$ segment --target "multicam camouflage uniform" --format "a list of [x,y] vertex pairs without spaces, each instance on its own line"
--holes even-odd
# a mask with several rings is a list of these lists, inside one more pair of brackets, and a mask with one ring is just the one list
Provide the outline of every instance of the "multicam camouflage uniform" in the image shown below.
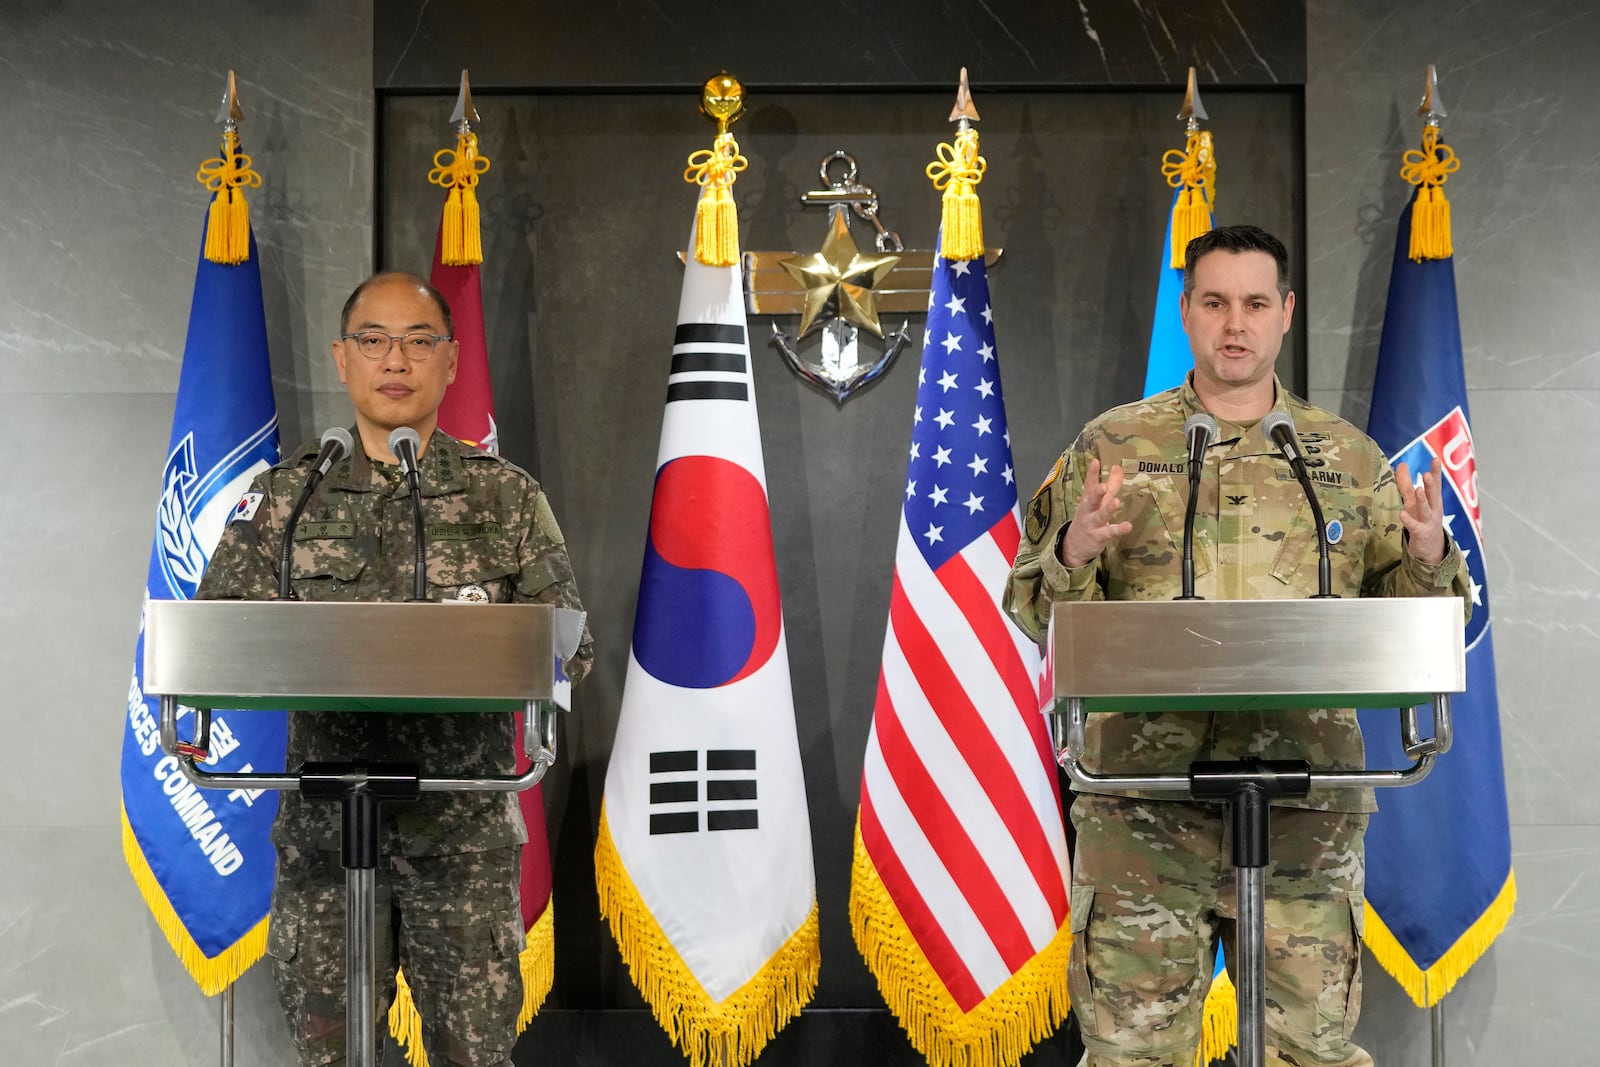
[[[524,939],[517,894],[519,847],[527,838],[516,799],[508,793],[428,792],[412,803],[385,809],[380,873],[378,971],[389,980],[380,993],[379,1020],[392,996],[395,964],[403,965],[424,1020],[424,1045],[436,1065],[507,1065],[522,997],[518,956]],[[430,596],[453,600],[464,585],[479,585],[494,602],[528,601],[580,608],[562,534],[539,485],[518,467],[435,431],[420,461]],[[339,805],[284,792],[272,835],[280,853],[269,943],[278,990],[304,1065],[342,1063],[345,1039],[343,875],[339,860]],[[332,469],[314,494],[296,530],[292,560],[293,590],[303,600],[398,601],[412,595],[415,552],[413,509],[399,467],[370,461],[359,449]],[[510,715],[423,716],[294,712],[289,717],[287,762],[365,759],[419,762],[425,774],[502,775],[513,771],[513,723]],[[227,525],[199,588],[202,599],[267,599],[276,595],[282,531],[319,447],[314,440],[256,479],[250,490],[264,496],[253,516]],[[567,671],[577,681],[593,660],[588,633]],[[391,907],[398,916],[398,958],[390,941]],[[395,655],[427,655],[428,649],[396,649]]]
[[[1220,807],[1163,800],[1084,795],[1072,807],[1077,831],[1072,916],[1078,939],[1069,970],[1074,1004],[1093,1066],[1192,1063],[1217,922],[1234,918],[1232,876]],[[1083,430],[1027,507],[1023,539],[1003,598],[1020,628],[1043,641],[1053,600],[1169,599],[1179,594],[1187,457],[1182,425],[1203,406],[1188,384],[1106,413]],[[1281,801],[1273,818],[1267,893],[1268,1043],[1279,1062],[1299,1065],[1370,1064],[1370,1057],[1348,1040],[1359,1011],[1359,947],[1364,881],[1362,835],[1374,802],[1371,790],[1318,790],[1305,799]],[[1212,600],[1301,598],[1317,592],[1318,538],[1302,490],[1257,422],[1246,427],[1219,419],[1219,438],[1209,451],[1198,504],[1194,555],[1197,594]],[[1332,540],[1332,590],[1343,596],[1466,596],[1465,568],[1453,542],[1439,565],[1424,565],[1405,553],[1402,502],[1391,467],[1376,444],[1349,423],[1290,395],[1275,381],[1276,407],[1290,414],[1304,445]],[[1358,721],[1351,708],[1302,713],[1247,712],[1090,715],[1083,762],[1093,771],[1182,774],[1194,760],[1303,759],[1319,770],[1361,769],[1365,758]],[[1092,459],[1123,469],[1122,507],[1113,520],[1133,525],[1100,556],[1080,569],[1065,568],[1055,551],[1083,493],[1085,470]]]

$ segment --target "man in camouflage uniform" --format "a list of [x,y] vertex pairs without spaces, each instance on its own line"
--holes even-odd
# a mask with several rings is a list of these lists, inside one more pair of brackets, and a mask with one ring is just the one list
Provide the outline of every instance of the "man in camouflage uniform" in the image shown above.
[[[1443,526],[1438,461],[1415,488],[1404,465],[1395,473],[1373,441],[1346,421],[1287,393],[1273,371],[1294,307],[1283,244],[1253,226],[1216,229],[1189,243],[1181,312],[1196,364],[1185,385],[1103,414],[1084,429],[1029,503],[1022,542],[1003,599],[1020,628],[1043,641],[1053,600],[1166,600],[1178,595],[1188,464],[1183,424],[1196,411],[1216,417],[1220,433],[1205,457],[1194,549],[1197,594],[1212,600],[1302,598],[1318,592],[1318,540],[1302,490],[1259,422],[1275,408],[1291,415],[1309,459],[1332,544],[1332,590],[1342,596],[1464,596],[1466,571]],[[1082,795],[1071,806],[1077,835],[1071,907],[1075,939],[1068,981],[1091,1067],[1186,1067],[1194,1062],[1216,938],[1232,943],[1237,915],[1229,829],[1220,806],[1142,796]],[[1360,1067],[1373,1059],[1350,1040],[1359,1012],[1365,825],[1375,805],[1371,790],[1320,790],[1274,808],[1266,876],[1266,1014],[1268,1062],[1296,1067]],[[1083,760],[1099,773],[1183,773],[1195,760],[1302,759],[1318,770],[1363,768],[1363,744],[1354,710],[1090,715]]]
[[[410,425],[421,437],[420,475],[428,544],[427,573],[430,595],[442,600],[469,598],[580,606],[562,534],[539,484],[517,467],[437,431],[437,410],[456,370],[458,352],[447,305],[433,288],[415,275],[380,274],[359,286],[346,304],[333,358],[354,404],[359,446],[320,482],[297,527],[292,557],[293,591],[302,600],[400,601],[412,595],[415,552],[414,515],[405,479],[386,442],[391,429]],[[518,896],[519,852],[527,834],[513,793],[425,792],[417,801],[385,810],[378,898],[379,1021],[393,997],[395,968],[403,966],[423,1020],[424,1046],[434,1067],[508,1065],[522,999],[519,954],[525,941]],[[345,1062],[344,873],[338,857],[340,806],[285,791],[272,834],[279,855],[268,948],[280,997],[301,1062],[308,1067]],[[345,760],[417,761],[427,773],[470,776],[511,774],[514,766],[512,716],[290,713],[286,764]],[[203,598],[275,598],[283,530],[319,448],[313,440],[257,479],[217,546],[198,593]],[[566,672],[577,681],[592,663],[588,633]],[[427,649],[395,649],[394,655],[427,655]]]

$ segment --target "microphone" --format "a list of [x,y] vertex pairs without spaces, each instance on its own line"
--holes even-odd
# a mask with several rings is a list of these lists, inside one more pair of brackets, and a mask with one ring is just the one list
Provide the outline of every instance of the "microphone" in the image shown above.
[[1318,539],[1319,554],[1318,567],[1319,592],[1314,599],[1338,598],[1331,590],[1331,574],[1330,547],[1323,512],[1308,473],[1302,447],[1297,437],[1291,417],[1285,412],[1275,409],[1263,418],[1261,425],[1264,432],[1287,460],[1309,503]]
[[1206,451],[1218,433],[1216,420],[1209,413],[1197,412],[1186,420],[1184,431],[1188,447],[1188,490],[1184,526],[1184,538],[1181,571],[1182,590],[1178,600],[1196,600],[1203,599],[1194,593],[1193,541],[1200,480]]
[[428,601],[426,564],[427,556],[426,529],[422,506],[418,460],[420,437],[416,430],[409,426],[399,426],[392,431],[387,440],[387,447],[396,457],[407,480],[414,514],[415,547],[413,594],[411,601]]
[[333,427],[326,431],[320,439],[321,447],[312,468],[288,518],[280,548],[278,575],[279,579],[278,594],[281,599],[296,599],[292,586],[292,558],[293,536],[301,515],[317,485],[332,467],[352,451],[354,446],[352,435],[342,427]]

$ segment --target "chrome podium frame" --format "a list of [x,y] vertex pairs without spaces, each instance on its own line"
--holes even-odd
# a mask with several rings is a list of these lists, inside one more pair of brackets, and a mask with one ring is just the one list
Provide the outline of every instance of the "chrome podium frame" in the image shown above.
[[[1048,645],[1053,664],[1056,705],[1050,718],[1058,761],[1075,785],[1092,792],[1169,792],[1191,796],[1196,779],[1192,774],[1131,774],[1083,766],[1086,717],[1095,712],[1298,710],[1333,707],[1398,707],[1402,744],[1412,766],[1399,770],[1355,771],[1310,770],[1303,777],[1310,788],[1396,788],[1420,783],[1452,743],[1449,695],[1465,690],[1464,615],[1459,597],[1260,601],[1110,601],[1054,603]],[[1264,1055],[1264,865],[1238,867],[1239,1067],[1261,1067]],[[1264,863],[1267,803],[1257,798],[1261,855]],[[1431,733],[1424,737],[1417,710],[1424,703],[1432,708]],[[1237,773],[1248,777],[1250,766],[1239,763]],[[1235,860],[1242,845],[1235,833]]]
[[[163,750],[176,758],[184,776],[200,788],[298,790],[303,784],[299,774],[206,772],[196,765],[208,756],[212,709],[294,709],[425,714],[524,712],[523,742],[532,766],[522,775],[457,776],[395,775],[357,764],[323,778],[342,789],[349,827],[352,802],[375,829],[380,797],[397,786],[403,791],[522,791],[537,785],[556,758],[556,717],[553,703],[555,657],[570,658],[581,640],[584,613],[543,604],[481,605],[446,603],[328,603],[289,601],[150,601],[145,606],[144,682],[146,692],[161,696],[160,740]],[[346,840],[347,1062],[356,1067],[374,1067],[376,1060],[374,921],[376,878],[375,853],[353,866]],[[179,739],[178,722],[181,706],[195,710],[194,734],[188,742]],[[375,850],[375,830],[367,846]]]

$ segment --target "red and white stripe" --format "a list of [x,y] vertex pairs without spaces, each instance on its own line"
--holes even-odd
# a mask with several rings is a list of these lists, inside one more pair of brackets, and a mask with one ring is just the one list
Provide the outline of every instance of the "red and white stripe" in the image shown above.
[[1068,857],[1055,769],[1039,698],[1040,650],[1007,620],[998,602],[1020,539],[1019,517],[1013,510],[935,572],[931,570],[901,517],[888,631],[863,776],[860,835],[873,867],[942,983],[964,1012],[979,1004],[1051,942],[1068,915]]

